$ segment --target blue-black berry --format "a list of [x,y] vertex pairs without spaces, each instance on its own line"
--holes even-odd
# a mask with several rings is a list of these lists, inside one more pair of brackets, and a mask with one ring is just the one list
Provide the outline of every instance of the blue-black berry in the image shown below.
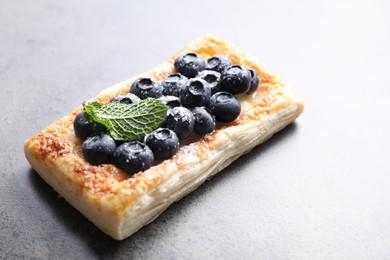
[[176,108],[169,109],[168,112],[165,122],[165,126],[170,129],[174,131],[180,140],[183,140],[190,136],[193,131],[194,125],[195,122],[194,117],[190,110],[186,108],[182,107],[174,107]]
[[246,67],[237,65],[233,65],[226,68],[222,75],[221,83],[223,92],[224,91],[226,91],[235,95],[240,94],[246,93],[250,88],[251,81],[250,74],[250,73]]
[[88,137],[99,133],[105,132],[106,128],[103,125],[96,122],[92,120],[92,119],[85,111],[81,111],[75,118],[73,123],[74,129],[76,136],[84,140]]
[[230,59],[227,56],[223,55],[217,54],[208,59],[206,67],[206,69],[216,71],[221,73],[228,67],[232,65],[232,63]]
[[140,98],[134,94],[130,93],[126,93],[113,97],[108,103],[117,102],[125,104],[130,104],[135,103],[141,100],[140,99]]
[[225,123],[234,121],[239,115],[241,111],[241,105],[239,101],[235,96],[230,93],[226,92],[218,92],[212,96],[210,102],[210,109],[212,113],[215,117],[217,121]]
[[154,156],[152,150],[146,145],[138,141],[133,141],[131,142],[126,142],[119,146],[114,153],[115,165],[130,174],[133,174],[150,168],[154,160]]
[[181,102],[179,97],[175,96],[163,96],[159,98],[164,104],[171,108],[176,107],[177,107],[181,106]]
[[116,144],[112,137],[106,134],[99,134],[92,136],[88,137],[82,144],[82,152],[85,159],[87,161],[91,164],[96,165],[105,164],[103,163],[108,163],[116,149]]
[[198,78],[189,79],[185,86],[181,91],[180,93],[180,97],[181,103],[184,107],[191,108],[198,106],[208,106],[210,101],[211,94],[211,90],[210,86],[205,80]]
[[173,156],[178,151],[180,143],[176,133],[171,130],[167,128],[159,128],[151,133],[145,137],[145,143],[153,152],[154,158],[158,160],[162,160],[167,159]]
[[215,130],[216,126],[215,118],[207,108],[203,107],[197,107],[192,110],[192,111],[195,121],[194,128],[194,132],[201,135],[207,134],[212,132]]
[[157,98],[161,96],[162,94],[162,88],[160,84],[155,80],[150,78],[140,78],[133,82],[131,86],[130,93],[134,94],[140,98],[141,99],[145,99],[149,97],[153,98]]
[[175,96],[179,97],[180,92],[183,87],[188,80],[188,78],[184,76],[179,73],[175,73],[177,74],[172,74],[167,76],[161,83],[162,89],[162,94],[168,96]]
[[193,78],[194,77],[201,71],[205,69],[206,65],[206,63],[200,55],[195,53],[188,53],[183,55],[182,55],[177,58],[174,63],[175,70],[179,73],[189,78]]
[[212,94],[221,91],[221,87],[220,89],[221,83],[221,75],[219,72],[211,70],[203,70],[195,77],[200,78],[204,80],[209,83],[211,90]]
[[247,67],[248,71],[250,72],[251,78],[250,88],[246,94],[251,95],[249,94],[253,94],[257,90],[259,85],[260,79],[256,71],[251,68]]

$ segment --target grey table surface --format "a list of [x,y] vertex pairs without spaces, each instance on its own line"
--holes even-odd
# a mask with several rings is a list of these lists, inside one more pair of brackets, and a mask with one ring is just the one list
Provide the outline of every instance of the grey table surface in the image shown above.
[[[205,1],[81,1],[14,1],[0,0],[0,95],[1,113],[0,232],[0,258],[19,259],[129,259],[133,258],[154,259],[390,259],[390,256],[390,49],[390,1]],[[118,242],[103,234],[96,227],[62,199],[34,172],[24,157],[22,148],[24,140],[105,88],[161,64],[191,40],[204,33],[214,34],[234,43],[254,56],[299,91],[306,103],[305,111],[297,121],[248,154],[242,157],[191,194],[173,205],[157,219],[126,240]]]

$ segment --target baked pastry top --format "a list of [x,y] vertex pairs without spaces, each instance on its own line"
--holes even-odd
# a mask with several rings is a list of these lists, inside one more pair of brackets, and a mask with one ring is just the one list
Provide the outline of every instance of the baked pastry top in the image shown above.
[[81,150],[82,140],[76,137],[73,128],[73,120],[82,109],[81,105],[62,118],[32,136],[25,141],[24,149],[26,157],[32,166],[45,181],[104,232],[116,239],[124,239],[152,220],[171,204],[192,191],[207,179],[224,168],[237,158],[269,138],[276,132],[292,122],[303,110],[303,103],[298,94],[265,68],[249,55],[223,40],[205,34],[187,45],[167,62],[150,71],[118,84],[103,91],[91,100],[106,103],[113,97],[128,92],[132,82],[141,77],[149,77],[159,81],[175,71],[173,64],[176,58],[182,54],[190,52],[199,53],[205,60],[216,54],[223,54],[229,57],[233,63],[249,66],[259,74],[262,83],[253,95],[241,95],[239,98],[242,108],[239,118],[232,123],[220,124],[214,132],[203,136],[199,136],[182,144],[178,152],[172,158],[156,164],[149,169],[131,176],[113,165],[109,164],[94,166],[84,160]]

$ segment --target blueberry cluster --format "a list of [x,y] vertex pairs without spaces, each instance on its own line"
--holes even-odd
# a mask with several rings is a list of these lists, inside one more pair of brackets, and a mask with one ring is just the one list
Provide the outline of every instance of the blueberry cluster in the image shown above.
[[[180,80],[180,84],[175,84],[175,89],[180,89],[179,91],[175,91],[180,99],[182,106],[191,109],[198,122],[203,122],[195,125],[195,132],[199,134],[207,133],[205,129],[210,129],[213,124],[215,129],[215,121],[210,120],[206,115],[207,112],[219,122],[226,123],[234,121],[239,115],[241,111],[241,106],[235,95],[248,94],[252,94],[257,90],[259,83],[259,77],[255,70],[249,67],[233,64],[231,60],[226,56],[222,55],[214,55],[206,61],[199,55],[195,53],[188,53],[178,57],[173,64],[177,73],[173,75],[181,75]],[[203,107],[206,111],[198,109],[198,107]]]
[[126,104],[131,104],[147,98],[158,98],[169,107],[166,118],[159,128],[146,136],[135,141],[120,143],[114,141],[110,136],[105,133],[105,127],[92,120],[88,114],[83,111],[76,116],[74,122],[75,134],[83,140],[82,150],[84,157],[89,163],[96,165],[107,163],[111,163],[131,174],[148,169],[153,164],[154,160],[162,160],[170,158],[178,151],[181,141],[185,140],[194,133],[202,135],[214,132],[217,122],[226,123],[234,121],[239,115],[241,111],[241,105],[235,95],[252,94],[257,90],[259,82],[259,76],[252,68],[233,64],[229,58],[223,55],[214,55],[206,61],[199,55],[195,53],[188,53],[178,57],[173,64],[177,73],[169,75],[161,82],[148,78],[140,78],[133,82],[130,89],[130,93],[122,94],[112,98],[109,102],[120,102]]

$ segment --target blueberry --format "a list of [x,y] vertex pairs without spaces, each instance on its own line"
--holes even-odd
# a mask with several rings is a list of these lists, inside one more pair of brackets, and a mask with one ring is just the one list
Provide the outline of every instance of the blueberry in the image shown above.
[[248,94],[249,95],[254,93],[258,89],[259,83],[260,80],[258,75],[256,71],[251,68],[247,67],[247,68],[250,73],[251,79],[250,88],[246,94]]
[[183,88],[185,83],[187,82],[188,78],[184,76],[179,73],[175,73],[177,74],[172,74],[167,76],[161,83],[162,89],[163,87],[162,93],[163,95],[170,96],[175,96],[179,97],[180,90]]
[[250,73],[247,68],[238,65],[234,65],[226,68],[226,70],[222,73],[222,77],[221,82],[223,92],[224,91],[226,91],[235,95],[245,93],[250,89],[251,80],[250,75]]
[[114,153],[115,165],[130,174],[133,174],[150,168],[154,160],[154,156],[152,150],[146,145],[138,141],[133,141],[131,142],[126,142],[119,146]]
[[106,134],[100,134],[88,137],[82,144],[82,152],[85,159],[87,161],[91,164],[96,165],[107,163],[112,156],[116,149],[116,144],[112,137]]
[[227,56],[223,55],[215,55],[210,58],[209,58],[207,62],[206,69],[216,71],[222,73],[227,67],[232,65],[232,63],[230,59]]
[[189,78],[193,78],[194,77],[201,71],[205,69],[206,64],[202,57],[199,55],[195,53],[188,53],[183,55],[182,55],[177,58],[174,63],[174,66],[177,72]]
[[182,106],[181,105],[180,98],[176,96],[163,96],[159,98],[164,104],[171,108],[176,107]]
[[73,123],[75,134],[80,138],[84,140],[88,137],[99,133],[105,132],[105,127],[101,124],[97,123],[94,121],[92,119],[85,111],[81,111],[75,118]]
[[215,117],[217,121],[226,123],[234,121],[239,115],[241,111],[241,105],[239,101],[235,96],[230,93],[226,92],[218,92],[212,96],[210,102],[210,109],[212,113]]
[[153,98],[157,98],[161,96],[162,94],[162,88],[160,84],[156,81],[154,79],[148,78],[140,78],[133,82],[131,86],[130,93],[134,94],[140,98],[141,99],[145,99],[149,97]]
[[179,140],[175,132],[169,129],[165,128],[159,128],[146,136],[145,140],[145,144],[153,151],[154,157],[155,159],[162,160],[167,159],[173,156],[178,151],[179,147]]
[[135,103],[141,100],[140,99],[138,96],[137,96],[131,93],[124,93],[126,94],[121,94],[110,99],[109,103],[116,102],[122,103],[125,104],[130,104]]
[[211,90],[210,86],[205,80],[198,78],[193,78],[188,81],[185,86],[181,91],[180,93],[180,97],[181,103],[184,107],[191,108],[198,106],[208,106],[210,101],[211,94]]
[[190,136],[193,130],[195,121],[193,115],[189,109],[182,107],[174,107],[176,108],[169,109],[165,123],[166,127],[174,131],[180,140],[183,140]]
[[221,75],[219,72],[211,70],[202,70],[197,76],[197,78],[200,78],[204,80],[209,83],[211,90],[212,94],[213,94],[220,91],[221,81]]
[[207,108],[203,107],[197,107],[192,110],[192,111],[195,121],[194,128],[194,132],[198,134],[202,135],[213,132],[215,130],[216,126],[215,118]]

